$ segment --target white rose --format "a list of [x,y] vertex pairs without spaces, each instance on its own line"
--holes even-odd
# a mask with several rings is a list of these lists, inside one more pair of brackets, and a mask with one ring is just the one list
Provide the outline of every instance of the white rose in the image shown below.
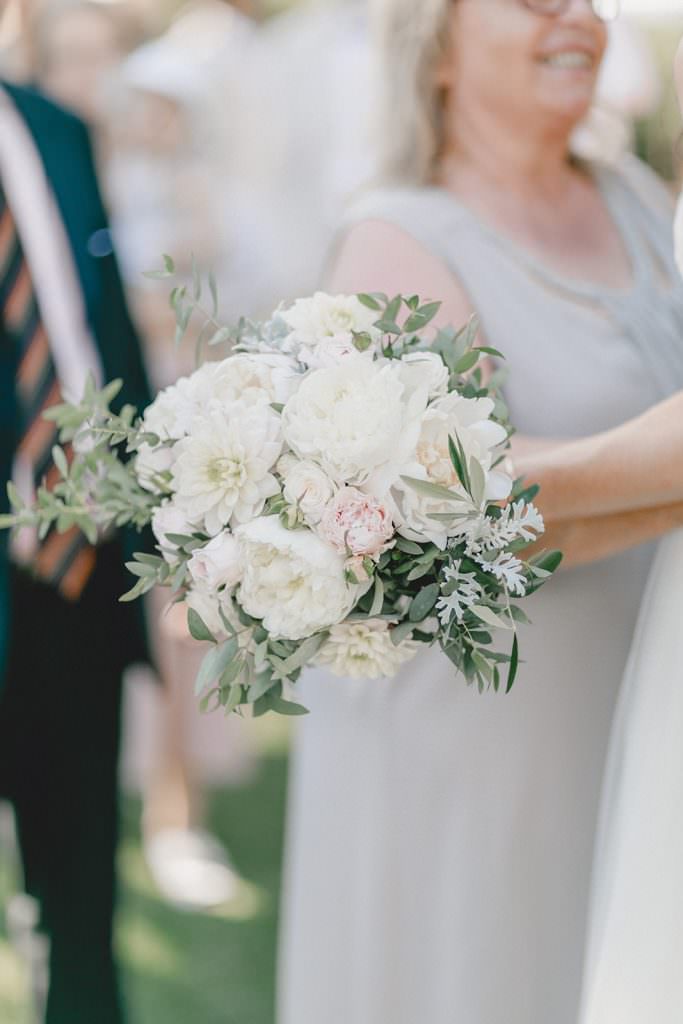
[[201,523],[210,536],[214,536],[231,523],[247,522],[262,511],[266,499],[279,491],[278,483],[270,471],[281,452],[280,417],[267,405],[246,406],[240,402],[225,408],[214,402],[202,416],[195,417],[190,435],[176,445],[177,457],[173,469],[174,500],[190,519]]
[[205,546],[194,551],[188,563],[188,570],[194,584],[213,591],[221,587],[232,588],[240,581],[242,569],[239,543],[233,534],[223,531],[210,540]]
[[405,663],[413,658],[420,646],[418,642],[406,639],[396,646],[391,639],[391,629],[385,620],[368,620],[363,622],[345,622],[332,627],[329,638],[325,641],[315,657],[315,663],[328,669],[336,676],[369,679],[394,676]]
[[218,362],[207,362],[192,375],[195,403],[203,409],[211,402],[216,400],[224,404],[232,404],[238,400],[249,406],[260,402],[284,404],[296,388],[301,377],[293,360],[284,355],[276,353],[239,353]]
[[403,379],[408,388],[422,387],[426,388],[430,399],[447,394],[448,390],[449,371],[442,358],[437,353],[425,351],[418,351],[403,356],[400,361]]
[[249,615],[260,620],[272,636],[288,639],[303,639],[344,619],[362,592],[358,586],[348,584],[344,577],[344,558],[309,530],[286,530],[275,516],[259,518],[237,529],[236,534],[240,543],[245,567],[243,580],[238,591],[238,600]]
[[176,506],[171,501],[156,509],[152,516],[151,527],[162,554],[167,562],[174,562],[178,546],[168,539],[168,534],[174,534],[188,536],[192,535],[196,528],[187,519],[184,513]]
[[318,291],[311,297],[296,300],[292,306],[279,312],[281,317],[291,329],[283,344],[284,351],[293,353],[300,361],[309,366],[324,366],[328,359],[335,360],[350,352],[353,347],[353,333],[368,333],[375,342],[380,338],[379,332],[372,326],[378,317],[376,312],[365,307],[356,296],[339,295],[333,296]]
[[399,362],[375,362],[362,359],[350,359],[335,367],[315,371],[307,376],[285,407],[282,415],[284,436],[290,447],[303,459],[316,462],[336,484],[350,483],[360,485],[373,477],[373,493],[381,495],[394,477],[396,470],[413,452],[417,440],[421,418],[427,403],[426,391],[418,388],[410,395],[402,381]]
[[461,501],[461,506],[420,494],[399,477],[392,489],[399,524],[398,531],[407,538],[420,541],[429,540],[444,549],[449,533],[447,528],[431,516],[456,511],[475,515],[482,509],[475,507],[459,481],[449,455],[449,437],[458,437],[468,461],[472,460],[480,464],[485,480],[485,490],[482,505],[491,500],[503,500],[509,495],[512,482],[505,474],[491,469],[495,451],[507,438],[505,428],[489,419],[495,404],[488,398],[470,399],[452,393],[431,404],[423,416],[414,462],[405,466],[400,475],[424,480],[450,489]]
[[298,460],[292,457],[284,456],[278,464],[278,470],[282,476],[284,486],[283,493],[287,502],[300,508],[307,522],[312,525],[319,523],[326,506],[333,496],[334,490],[332,483],[322,470],[312,462]]

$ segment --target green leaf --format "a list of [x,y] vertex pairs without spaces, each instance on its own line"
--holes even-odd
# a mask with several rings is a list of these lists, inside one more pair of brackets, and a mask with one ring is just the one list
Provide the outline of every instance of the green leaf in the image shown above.
[[379,573],[375,578],[375,585],[373,599],[369,613],[368,613],[371,618],[381,614],[384,601],[384,587]]
[[360,303],[366,307],[374,311],[380,311],[382,307],[379,301],[373,295],[365,293],[361,293],[357,295],[357,297]]
[[247,695],[249,702],[254,703],[271,689],[276,683],[270,671],[266,670],[258,675],[249,688]]
[[220,645],[214,646],[209,649],[202,662],[195,683],[195,695],[199,696],[208,684],[218,679],[238,653],[239,645],[236,637],[232,637]]
[[277,696],[271,696],[270,694],[265,696],[269,701],[269,709],[285,716],[303,716],[309,713],[307,708],[297,703],[289,701]]
[[398,646],[405,640],[411,636],[415,627],[413,623],[409,621],[403,621],[391,630],[390,633],[391,640],[394,646]]
[[286,660],[274,659],[278,662],[277,667],[277,675],[283,678],[289,677],[294,672],[303,667],[313,658],[328,635],[326,631],[307,638]]
[[426,618],[433,609],[438,599],[440,592],[440,587],[438,583],[432,583],[419,591],[412,601],[409,609],[408,616],[409,620],[414,623],[420,622]]
[[189,607],[187,614],[187,622],[189,631],[192,637],[198,641],[206,641],[216,644],[216,639],[194,608]]
[[563,555],[561,551],[553,550],[555,551],[545,552],[530,560],[530,567],[544,571],[549,574],[553,574],[559,567],[563,559]]
[[486,606],[474,606],[469,610],[482,621],[495,628],[510,630],[515,628],[508,618],[506,619],[501,616],[496,614],[493,610]]
[[388,303],[384,311],[383,317],[382,319],[389,322],[395,323],[401,309],[403,298],[398,294]]
[[236,681],[244,669],[244,659],[237,657],[228,665],[221,675],[219,681],[219,685],[221,689],[225,689]]
[[513,640],[512,648],[506,686],[506,694],[510,692],[515,681],[518,669],[519,661],[519,651],[517,634],[515,633]]
[[227,342],[230,338],[232,333],[230,327],[221,327],[212,335],[207,344],[211,347]]
[[67,478],[69,473],[69,469],[66,456],[62,448],[56,445],[52,449],[52,458],[63,479]]
[[202,287],[201,286],[201,278],[195,255],[196,254],[192,253],[191,260],[191,267],[193,290],[193,297],[196,303],[200,299]]
[[425,496],[434,498],[440,501],[450,501],[458,503],[463,503],[463,496],[441,485],[435,484],[431,482],[408,476],[401,476],[401,479],[416,491],[416,492]]
[[468,470],[471,486],[471,494],[474,502],[477,507],[481,507],[484,499],[486,488],[486,480],[484,471],[481,465],[477,459],[473,457],[469,463]]
[[167,274],[174,274],[176,269],[173,258],[167,254],[163,254],[162,258],[163,258],[164,267]]
[[500,351],[495,348],[488,346],[477,346],[478,350],[483,353],[499,358],[503,359],[506,357]]
[[418,543],[401,537],[396,540],[395,548],[405,553],[415,555],[423,555],[424,550]]
[[212,313],[211,311],[212,319],[216,317],[218,310],[218,295],[215,275],[213,271],[210,271],[208,277],[208,281],[212,302]]
[[225,713],[228,714],[234,711],[243,701],[244,693],[242,685],[233,685],[230,689],[227,699],[224,704]]
[[463,375],[473,368],[479,362],[481,349],[471,349],[454,365],[453,372],[457,375]]

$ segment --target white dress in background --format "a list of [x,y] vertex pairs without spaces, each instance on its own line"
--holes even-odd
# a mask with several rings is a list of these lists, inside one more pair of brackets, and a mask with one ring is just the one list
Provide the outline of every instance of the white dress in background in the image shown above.
[[[683,531],[679,531],[662,543],[648,586],[621,696],[609,755],[594,878],[581,1024],[679,1024],[683,1019]],[[683,270],[683,205],[681,201],[676,222],[676,247],[679,264]]]
[[[610,727],[650,564],[649,550],[640,550],[561,574],[526,605],[535,625],[521,631],[523,666],[510,696],[474,693],[437,649],[422,653],[392,680],[351,681],[312,671],[304,681],[302,697],[313,713],[301,722],[292,771],[280,962],[279,1024],[577,1024],[594,839]],[[513,420],[522,433],[566,437],[595,433],[630,418],[683,384],[683,287],[677,281],[671,243],[671,213],[665,191],[635,162],[623,171],[594,170],[633,262],[633,288],[619,292],[561,278],[491,230],[446,192],[432,188],[377,191],[358,203],[354,218],[389,220],[413,235],[459,276],[480,316],[487,341],[505,352],[510,373],[506,394]],[[660,1024],[655,1016],[638,1024]]]

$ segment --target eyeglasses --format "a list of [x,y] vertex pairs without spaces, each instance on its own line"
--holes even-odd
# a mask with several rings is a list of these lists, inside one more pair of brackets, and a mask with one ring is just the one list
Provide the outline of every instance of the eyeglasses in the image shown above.
[[[519,0],[525,7],[535,13],[547,16],[555,16],[565,13],[572,0]],[[614,20],[620,14],[621,0],[589,0],[594,14],[600,20],[606,22]]]

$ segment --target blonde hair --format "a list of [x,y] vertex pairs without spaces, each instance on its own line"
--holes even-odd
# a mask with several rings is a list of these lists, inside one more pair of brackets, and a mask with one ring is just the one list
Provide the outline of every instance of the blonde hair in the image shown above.
[[372,16],[377,59],[378,113],[377,133],[380,140],[380,176],[385,181],[400,183],[422,184],[430,179],[442,142],[442,91],[435,76],[438,62],[446,51],[448,35],[448,13],[452,0],[373,0]]

